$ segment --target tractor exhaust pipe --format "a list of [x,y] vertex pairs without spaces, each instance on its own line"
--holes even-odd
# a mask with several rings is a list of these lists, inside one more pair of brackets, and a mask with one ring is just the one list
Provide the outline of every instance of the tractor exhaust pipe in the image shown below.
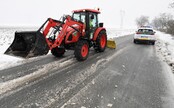
[[15,37],[13,42],[10,46],[5,52],[4,54],[26,58],[34,57],[40,55],[44,55],[48,53],[49,49],[49,48],[46,41],[44,36],[38,31],[30,31],[32,32],[28,31],[30,32],[15,32]]

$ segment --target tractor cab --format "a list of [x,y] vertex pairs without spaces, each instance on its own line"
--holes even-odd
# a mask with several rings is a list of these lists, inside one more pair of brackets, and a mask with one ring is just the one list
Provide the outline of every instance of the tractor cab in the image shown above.
[[85,24],[85,33],[86,33],[85,35],[90,39],[92,39],[95,31],[99,26],[98,15],[100,12],[98,10],[88,9],[82,9],[78,10],[74,10],[73,13],[72,18],[77,21],[79,21]]

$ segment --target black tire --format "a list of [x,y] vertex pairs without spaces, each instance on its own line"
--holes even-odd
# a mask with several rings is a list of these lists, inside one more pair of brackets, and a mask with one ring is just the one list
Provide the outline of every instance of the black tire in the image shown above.
[[132,41],[136,44],[137,44],[137,41],[136,40]]
[[155,42],[150,43],[153,45],[155,45]]
[[65,52],[65,48],[61,48],[55,47],[57,48],[53,48],[51,51],[52,55],[54,55],[56,57],[62,57],[63,56]]
[[100,31],[96,40],[96,44],[94,46],[95,51],[98,52],[104,52],[106,48],[107,41],[107,37],[106,32],[107,31],[103,30],[101,31]]
[[74,54],[75,56],[78,61],[83,61],[87,59],[89,52],[89,45],[87,41],[85,40],[79,40],[79,41],[76,46],[75,49]]

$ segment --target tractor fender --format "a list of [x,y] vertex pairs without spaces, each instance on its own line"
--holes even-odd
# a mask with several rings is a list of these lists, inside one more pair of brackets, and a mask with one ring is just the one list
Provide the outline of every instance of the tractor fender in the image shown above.
[[100,32],[100,31],[105,30],[106,32],[106,29],[102,27],[98,27],[100,28],[97,28],[95,32],[93,37],[93,41],[95,41],[96,40],[98,35]]

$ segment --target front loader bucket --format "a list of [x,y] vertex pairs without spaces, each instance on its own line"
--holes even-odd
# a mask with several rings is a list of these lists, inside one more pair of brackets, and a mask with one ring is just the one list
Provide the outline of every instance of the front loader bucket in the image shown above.
[[5,52],[5,54],[16,56],[19,56],[25,58],[35,57],[35,56],[47,54],[49,50],[49,48],[46,42],[45,38],[41,33],[36,31],[31,31],[33,32],[17,32],[15,33],[15,37],[13,42],[10,46]]
[[116,47],[116,42],[112,39],[108,40],[107,41],[107,46],[108,48],[112,48],[115,49]]

